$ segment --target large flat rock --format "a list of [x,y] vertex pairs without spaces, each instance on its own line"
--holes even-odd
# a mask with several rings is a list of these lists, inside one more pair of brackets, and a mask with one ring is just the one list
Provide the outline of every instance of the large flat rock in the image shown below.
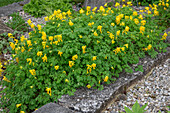
[[7,16],[8,16],[13,13],[16,12],[20,11],[21,10],[22,10],[24,4],[30,3],[28,2],[31,0],[25,0],[15,3],[10,4],[6,6],[0,7],[0,17]]
[[[103,90],[101,91],[100,91],[96,89],[80,88],[75,92],[73,96],[65,95],[64,95],[60,98],[56,104],[63,108],[64,108],[67,110],[69,109],[75,112],[92,113],[98,113],[105,109],[107,105],[109,105],[112,101],[116,99],[119,94],[125,93],[128,88],[136,83],[140,80],[147,76],[151,73],[152,69],[158,65],[164,62],[169,58],[170,58],[170,47],[167,47],[167,52],[163,53],[159,53],[156,58],[153,59],[148,56],[142,59],[140,59],[138,64],[132,65],[133,71],[137,65],[143,65],[144,71],[144,72],[137,71],[132,74],[130,74],[123,72],[121,73],[119,78],[115,82],[108,85],[105,85]],[[44,111],[42,112],[42,108],[48,105],[49,107],[49,104],[45,105],[35,112],[32,113],[53,113],[53,112],[49,111],[54,109],[48,109],[48,111]],[[55,113],[67,113],[67,112],[63,110],[62,112],[56,110]],[[170,36],[167,36],[167,38],[166,42],[169,43],[170,43]],[[166,31],[167,35],[170,30],[170,28],[169,27]]]

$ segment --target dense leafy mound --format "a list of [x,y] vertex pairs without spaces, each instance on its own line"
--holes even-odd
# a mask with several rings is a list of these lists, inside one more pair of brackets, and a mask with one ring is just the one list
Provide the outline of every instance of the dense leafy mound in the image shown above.
[[132,3],[128,2],[128,7],[124,5],[121,9],[118,2],[114,5],[118,8],[111,8],[106,5],[99,8],[98,13],[96,13],[96,7],[91,11],[89,6],[85,11],[81,9],[74,20],[70,11],[65,12],[61,12],[61,10],[55,10],[52,15],[45,17],[47,23],[42,29],[40,24],[36,26],[28,19],[28,23],[34,31],[29,33],[29,39],[26,39],[23,35],[18,41],[10,34],[7,35],[14,40],[10,44],[13,54],[13,59],[10,65],[8,65],[5,71],[6,75],[4,76],[2,84],[7,87],[3,91],[4,94],[1,99],[3,105],[1,107],[10,109],[11,113],[22,111],[31,112],[47,103],[55,101],[64,94],[72,95],[76,88],[83,86],[89,88],[97,88],[101,89],[105,83],[109,84],[111,81],[115,81],[117,76],[119,78],[119,73],[124,70],[130,73],[134,71],[130,68],[130,64],[138,63],[139,58],[144,57],[146,53],[152,56],[150,57],[154,57],[158,54],[157,50],[165,52],[168,44],[163,42],[166,40],[166,33],[161,37],[158,35],[162,32],[151,18],[158,15],[159,13],[156,9],[152,13],[147,7],[146,10],[147,14],[145,16],[139,15],[129,7]]
[[24,11],[32,15],[32,16],[39,17],[46,15],[48,15],[53,14],[51,13],[55,10],[60,9],[63,11],[68,11],[69,9],[72,10],[72,5],[70,4],[71,0],[31,0],[28,4],[24,5],[23,10],[24,8]]

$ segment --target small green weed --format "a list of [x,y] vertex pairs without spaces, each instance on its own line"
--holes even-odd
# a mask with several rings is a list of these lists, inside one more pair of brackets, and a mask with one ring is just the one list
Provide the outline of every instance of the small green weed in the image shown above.
[[14,13],[10,15],[12,18],[12,20],[8,20],[10,21],[6,23],[6,25],[14,30],[21,31],[25,32],[28,31],[28,25],[26,24],[24,19],[20,16],[18,12],[16,13]]

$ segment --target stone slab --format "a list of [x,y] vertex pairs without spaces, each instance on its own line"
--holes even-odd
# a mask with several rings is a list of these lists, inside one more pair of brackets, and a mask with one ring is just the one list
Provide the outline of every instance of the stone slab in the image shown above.
[[10,4],[9,4],[6,6],[0,7],[0,17],[7,16],[8,16],[13,13],[16,12],[20,11],[21,10],[22,10],[23,5],[29,3],[30,0],[24,0],[19,2],[18,2]]
[[37,110],[32,113],[79,113],[77,112],[73,111],[67,108],[65,108],[57,104],[53,103],[49,103],[43,106]]
[[[146,76],[151,73],[152,69],[158,65],[164,62],[169,58],[170,58],[170,47],[167,47],[167,52],[163,53],[159,53],[156,58],[153,59],[148,56],[147,56],[144,58],[139,60],[139,63],[137,64],[132,65],[133,71],[137,65],[143,65],[144,71],[144,72],[137,71],[132,74],[129,74],[125,72],[122,72],[116,82],[112,83],[108,85],[105,85],[103,90],[101,91],[100,91],[96,89],[90,89],[82,87],[82,88],[77,89],[73,96],[65,95],[64,95],[60,98],[56,104],[60,105],[63,108],[73,110],[74,112],[91,113],[98,113],[105,109],[113,100],[117,98],[117,94],[118,95],[123,93],[126,94],[126,90],[131,86],[138,82],[138,81],[142,79]],[[167,36],[167,38],[166,42],[169,43],[170,43],[170,36]],[[36,113],[54,113],[52,112],[46,111],[48,112],[39,112],[38,109]],[[167,35],[170,30],[170,28],[169,27],[166,31]],[[55,113],[66,113],[64,112],[60,112],[56,110]]]

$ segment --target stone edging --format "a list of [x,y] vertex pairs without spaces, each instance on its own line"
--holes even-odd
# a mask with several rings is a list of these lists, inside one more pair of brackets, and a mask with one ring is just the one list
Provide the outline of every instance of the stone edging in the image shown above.
[[[124,93],[124,92],[138,81],[149,75],[152,72],[153,68],[160,64],[164,62],[169,58],[170,58],[170,47],[167,47],[167,52],[163,53],[159,53],[155,59],[152,59],[148,56],[142,59],[140,59],[138,64],[131,67],[133,68],[134,70],[137,65],[143,65],[144,71],[145,72],[135,72],[132,74],[128,74],[124,72],[121,73],[120,76],[116,82],[108,85],[104,86],[104,89],[101,91],[94,89],[80,88],[75,92],[73,96],[65,95],[62,96],[61,99],[59,99],[57,103],[49,103],[43,106],[37,110],[32,113],[73,113],[71,112],[78,113],[82,112],[85,113],[90,112],[94,113],[98,113],[105,109],[110,103],[116,99],[118,95]],[[170,36],[167,36],[167,43],[170,43]],[[169,28],[165,31],[168,35],[168,33],[170,30],[170,28]]]

